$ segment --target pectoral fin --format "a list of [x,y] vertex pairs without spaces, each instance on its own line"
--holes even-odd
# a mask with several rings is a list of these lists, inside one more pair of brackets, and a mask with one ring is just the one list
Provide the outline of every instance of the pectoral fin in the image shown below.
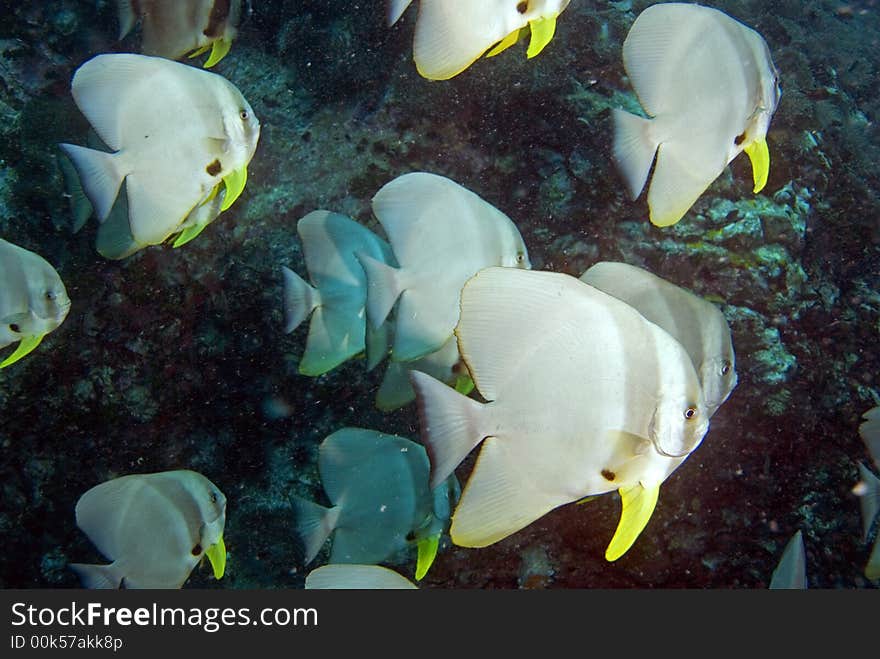
[[605,553],[606,560],[614,561],[621,557],[632,545],[647,524],[655,508],[659,492],[659,484],[648,487],[638,484],[630,487],[621,487],[619,491],[622,501],[622,509],[621,518],[616,531]]
[[454,385],[455,390],[465,396],[469,395],[474,388],[474,383],[468,374],[458,374],[456,378]]
[[769,173],[770,159],[768,146],[765,138],[760,138],[744,148],[752,164],[754,185],[753,193],[759,193],[766,185]]
[[228,54],[233,41],[221,38],[214,41],[213,44],[211,54],[208,59],[204,64],[204,68],[211,68],[223,59]]
[[541,18],[528,22],[531,29],[531,37],[527,52],[527,58],[533,58],[541,52],[553,38],[555,32],[556,22],[556,16]]
[[0,368],[4,368],[16,362],[24,357],[36,348],[40,343],[45,335],[34,335],[24,336],[19,343],[15,351],[0,364]]
[[226,559],[227,554],[222,535],[216,543],[207,549],[205,553],[211,563],[214,573],[215,579],[221,579],[225,573]]
[[485,57],[494,57],[515,44],[519,40],[522,30],[517,29],[513,31],[486,53]]
[[427,573],[434,561],[438,550],[440,533],[430,536],[419,541],[417,546],[418,550],[417,564],[415,576],[416,580],[421,580]]
[[221,206],[221,212],[226,211],[240,195],[244,189],[247,181],[247,165],[228,174],[223,180],[226,186],[226,190],[225,197]]

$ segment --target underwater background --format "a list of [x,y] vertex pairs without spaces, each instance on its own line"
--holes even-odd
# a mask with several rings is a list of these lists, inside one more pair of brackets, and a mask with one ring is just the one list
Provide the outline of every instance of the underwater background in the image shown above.
[[[322,501],[316,447],[332,431],[352,425],[419,439],[415,404],[384,414],[373,405],[383,368],[367,373],[357,358],[316,379],[297,374],[307,332],[283,333],[281,265],[304,272],[296,221],[319,207],[347,214],[380,233],[369,203],[378,188],[407,171],[429,171],[455,180],[507,214],[522,232],[533,268],[579,275],[598,260],[631,262],[707,298],[721,307],[732,329],[739,383],[695,453],[666,481],[652,521],[624,557],[610,564],[602,556],[619,518],[618,496],[558,508],[515,534],[483,550],[455,547],[446,538],[421,588],[765,588],[791,534],[803,531],[809,588],[876,587],[863,574],[869,552],[853,487],[868,456],[857,431],[862,413],[880,402],[880,177],[879,4],[830,0],[718,0],[712,4],[763,34],[779,71],[782,96],[768,133],[772,162],[767,188],[754,196],[748,162],[738,157],[676,226],[660,230],[648,222],[644,197],[632,203],[611,161],[611,107],[638,107],[621,62],[621,44],[636,15],[652,2],[571,0],[546,51],[529,61],[518,47],[442,83],[421,79],[412,63],[413,9],[389,29],[381,0],[254,0],[229,55],[213,69],[239,87],[261,121],[262,132],[245,191],[233,207],[184,248],[150,247],[123,261],[104,260],[94,249],[95,222],[74,235],[58,158],[58,142],[83,142],[88,126],[69,94],[75,68],[99,52],[138,52],[139,33],[119,41],[115,1],[13,2],[0,16],[0,236],[43,256],[59,271],[73,303],[69,316],[30,356],[0,372],[0,587],[11,588],[77,587],[67,562],[104,562],[74,521],[75,501],[91,486],[118,475],[188,468],[204,473],[227,495],[227,573],[217,582],[205,567],[195,569],[185,587],[298,588],[327,553],[306,567],[293,529],[292,494]],[[411,578],[415,554],[408,552],[389,564]],[[457,472],[463,481],[474,460],[472,455]]]

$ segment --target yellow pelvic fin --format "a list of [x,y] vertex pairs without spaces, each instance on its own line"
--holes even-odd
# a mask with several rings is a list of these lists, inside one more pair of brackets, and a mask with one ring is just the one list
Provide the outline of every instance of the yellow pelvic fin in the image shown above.
[[247,181],[247,165],[228,174],[223,180],[226,186],[226,191],[224,199],[221,205],[221,212],[226,211],[240,195],[244,189]]
[[657,502],[659,491],[659,484],[647,488],[640,484],[634,486],[618,489],[622,499],[622,513],[617,529],[605,553],[606,560],[614,561],[621,557],[630,548],[649,521]]
[[752,164],[754,185],[753,193],[759,193],[766,185],[769,173],[770,161],[769,149],[765,138],[760,138],[744,148]]
[[188,55],[188,58],[192,59],[201,55],[208,51],[211,47],[210,43],[197,49]]
[[419,540],[417,547],[418,551],[416,572],[415,575],[416,580],[421,580],[427,573],[434,561],[438,550],[440,534],[438,534]]
[[203,66],[205,68],[211,68],[223,59],[229,52],[232,44],[231,40],[220,38],[213,42],[211,53],[208,59]]
[[556,16],[537,19],[529,22],[531,30],[531,37],[527,52],[527,58],[533,58],[541,52],[553,38],[555,32],[556,22]]
[[15,363],[24,357],[36,348],[40,343],[45,335],[36,335],[24,336],[19,343],[15,351],[0,364],[0,368],[4,368]]
[[518,29],[513,31],[486,53],[485,57],[494,57],[515,44],[520,38],[522,30]]
[[456,378],[454,385],[456,391],[466,396],[469,395],[474,388],[474,383],[468,374],[459,374]]
[[226,559],[227,555],[224,541],[222,535],[216,543],[207,549],[205,553],[211,563],[214,573],[215,579],[221,579],[225,573]]
[[207,225],[208,224],[199,224],[188,227],[179,234],[173,243],[173,248],[178,248],[192,240],[200,234]]

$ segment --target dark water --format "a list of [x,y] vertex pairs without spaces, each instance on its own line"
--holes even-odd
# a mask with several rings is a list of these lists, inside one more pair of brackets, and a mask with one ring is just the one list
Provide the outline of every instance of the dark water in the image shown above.
[[[784,92],[768,135],[772,161],[768,187],[756,198],[747,161],[738,157],[673,230],[649,225],[644,198],[631,203],[610,160],[610,108],[634,101],[620,58],[621,43],[636,15],[650,3],[571,1],[547,50],[529,62],[519,47],[443,83],[420,79],[410,59],[415,8],[394,28],[385,27],[382,2],[257,0],[229,56],[214,69],[240,88],[264,126],[246,190],[237,204],[184,248],[151,247],[122,262],[104,260],[94,249],[95,222],[74,235],[57,158],[59,141],[83,143],[87,125],[69,95],[70,78],[81,63],[100,52],[138,52],[138,32],[119,43],[114,2],[19,2],[0,17],[0,236],[45,256],[60,272],[74,305],[66,321],[29,357],[0,372],[0,528],[0,586],[34,588],[79,585],[66,563],[103,561],[73,520],[76,501],[90,486],[118,475],[187,468],[203,472],[227,494],[228,573],[220,583],[197,567],[186,587],[301,588],[306,571],[293,530],[290,496],[323,497],[315,465],[318,443],[337,428],[354,425],[419,439],[419,424],[414,405],[384,415],[373,404],[382,369],[367,374],[360,359],[313,379],[296,372],[307,332],[282,333],[281,265],[304,273],[295,221],[317,207],[345,213],[376,229],[369,200],[384,183],[411,170],[443,174],[477,193],[515,220],[528,246],[533,267],[578,275],[598,260],[633,262],[719,303],[732,327],[740,385],[715,416],[700,448],[664,483],[651,523],[623,558],[611,565],[602,556],[620,515],[617,496],[560,508],[485,550],[451,546],[447,537],[423,588],[612,587],[765,588],[791,534],[803,531],[810,588],[872,588],[863,571],[869,552],[853,487],[868,456],[857,430],[861,414],[880,402],[877,341],[880,316],[878,246],[880,9],[875,2],[724,0],[713,4],[758,30],[769,44]],[[411,577],[412,553],[393,566]],[[458,470],[465,479],[473,457]]]

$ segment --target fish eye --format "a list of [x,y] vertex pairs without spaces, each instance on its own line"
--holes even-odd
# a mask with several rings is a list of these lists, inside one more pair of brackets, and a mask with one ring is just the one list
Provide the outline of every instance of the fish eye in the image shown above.
[[217,493],[212,491],[210,497],[211,503],[216,503],[218,499]]
[[730,372],[731,368],[731,363],[728,361],[724,361],[721,368],[721,373],[722,375],[726,375]]
[[698,412],[695,407],[688,407],[684,413],[684,418],[687,420],[692,420],[697,417]]
[[517,263],[521,263],[520,264],[524,262],[525,256],[522,252],[518,252],[516,256]]
[[53,301],[55,298],[55,294],[51,291],[46,291],[45,294],[45,299],[48,301]]
[[249,118],[249,113],[245,110],[241,110],[240,113],[240,117],[243,121],[247,121]]

